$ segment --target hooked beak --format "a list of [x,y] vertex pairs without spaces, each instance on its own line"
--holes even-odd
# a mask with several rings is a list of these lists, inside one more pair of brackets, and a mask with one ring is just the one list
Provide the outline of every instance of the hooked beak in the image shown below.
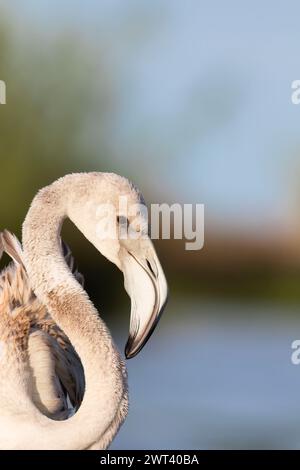
[[125,350],[125,355],[127,359],[132,358],[140,352],[150,337],[156,327],[167,301],[168,290],[166,280],[161,266],[151,241],[149,240],[149,244],[146,257],[137,254],[132,251],[128,251],[123,262],[123,269],[125,284],[125,288],[131,299],[131,312],[129,336]]

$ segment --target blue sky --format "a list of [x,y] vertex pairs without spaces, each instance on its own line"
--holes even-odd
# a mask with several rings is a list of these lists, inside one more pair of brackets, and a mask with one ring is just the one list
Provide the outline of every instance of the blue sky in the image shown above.
[[[194,201],[205,203],[210,215],[218,220],[248,227],[279,224],[290,216],[298,194],[296,173],[300,169],[299,152],[300,106],[291,105],[291,81],[300,78],[299,56],[300,30],[299,24],[300,4],[295,1],[276,2],[202,1],[123,1],[119,0],[57,1],[33,0],[4,2],[0,0],[0,6],[5,4],[18,19],[21,30],[24,22],[32,22],[45,34],[55,36],[57,31],[66,30],[78,31],[88,44],[97,61],[97,49],[99,44],[109,47],[111,65],[120,78],[120,113],[116,125],[115,154],[122,160],[126,148],[126,158],[131,159],[138,165],[142,163],[150,178],[158,178],[169,190],[173,200]],[[134,30],[126,36],[118,33],[125,25]]]

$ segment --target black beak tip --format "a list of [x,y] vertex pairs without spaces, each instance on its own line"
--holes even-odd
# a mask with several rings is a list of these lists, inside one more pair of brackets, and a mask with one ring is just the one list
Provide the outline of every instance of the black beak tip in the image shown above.
[[132,338],[129,338],[125,348],[125,357],[127,360],[133,358],[137,353],[138,352],[133,352],[132,345],[133,347],[133,342]]
[[125,353],[125,357],[127,360],[131,359],[137,355],[137,352],[131,352],[129,348],[128,347],[128,350],[126,346]]
[[138,355],[141,350],[142,350],[144,345],[145,345],[145,342],[141,343],[143,344],[137,345],[137,344],[134,337],[129,337],[125,349],[125,358],[128,359],[126,360],[131,359]]
[[126,360],[128,360],[134,357],[134,356],[129,353],[125,351],[125,356]]

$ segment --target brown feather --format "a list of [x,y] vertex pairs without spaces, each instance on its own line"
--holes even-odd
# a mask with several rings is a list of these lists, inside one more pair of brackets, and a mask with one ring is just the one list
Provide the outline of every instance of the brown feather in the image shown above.
[[[23,256],[21,244],[15,236],[6,230],[0,236],[0,259],[3,251],[7,253],[14,261],[0,273],[0,338],[8,342],[14,353],[18,351],[23,360],[29,362],[32,375],[33,397],[36,405],[43,412],[54,419],[64,419],[68,417],[67,395],[76,411],[80,405],[84,392],[84,372],[79,358],[66,336],[53,320],[45,308],[34,294],[22,260]],[[68,246],[62,242],[62,249],[67,264],[78,281],[82,283],[83,277],[76,269],[72,254]],[[54,395],[50,397],[37,387],[44,381],[51,381],[49,388],[54,390]],[[46,376],[48,368],[42,366],[42,360],[51,371],[50,377]],[[54,404],[53,397],[57,398]]]

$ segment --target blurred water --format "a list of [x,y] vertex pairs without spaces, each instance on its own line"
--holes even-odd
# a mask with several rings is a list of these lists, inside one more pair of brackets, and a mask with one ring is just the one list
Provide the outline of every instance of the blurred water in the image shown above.
[[128,418],[113,444],[112,449],[146,449],[281,448],[300,448],[300,367],[291,363],[291,341],[300,338],[300,320],[294,311],[268,306],[215,305],[198,303],[193,305],[176,305],[181,313],[179,322],[170,324],[170,310],[163,320],[160,330],[137,358],[128,362],[131,407]]

